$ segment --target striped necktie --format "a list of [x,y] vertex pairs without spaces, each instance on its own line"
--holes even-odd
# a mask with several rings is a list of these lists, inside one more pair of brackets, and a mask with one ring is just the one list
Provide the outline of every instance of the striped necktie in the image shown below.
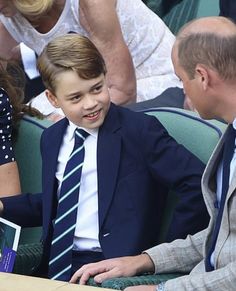
[[84,158],[84,141],[89,134],[81,129],[75,129],[75,142],[73,150],[66,165],[62,181],[58,205],[56,218],[54,223],[54,227],[49,264],[49,278],[55,280],[67,281],[71,278],[72,257],[73,241],[76,224],[77,212],[79,200],[79,194],[81,175]]

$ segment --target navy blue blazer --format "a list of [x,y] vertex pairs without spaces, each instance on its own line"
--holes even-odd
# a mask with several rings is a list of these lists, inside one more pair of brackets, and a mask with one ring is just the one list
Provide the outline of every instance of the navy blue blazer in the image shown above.
[[[162,215],[169,189],[173,189],[179,194],[179,203],[173,218],[169,233],[169,240],[186,237],[189,233],[194,233],[206,227],[208,223],[208,216],[201,192],[200,181],[204,166],[201,162],[182,146],[175,141],[156,118],[111,104],[111,106],[103,124],[99,129],[97,152],[98,189],[99,239],[105,258],[137,254],[144,250],[157,244]],[[47,269],[52,232],[52,222],[55,216],[57,207],[57,183],[55,176],[59,151],[64,134],[69,121],[65,118],[44,130],[41,140],[42,166],[42,181],[43,193],[22,195],[11,198],[3,198],[4,208],[4,217],[24,226],[43,225],[43,233],[44,253],[41,267],[45,270]]]

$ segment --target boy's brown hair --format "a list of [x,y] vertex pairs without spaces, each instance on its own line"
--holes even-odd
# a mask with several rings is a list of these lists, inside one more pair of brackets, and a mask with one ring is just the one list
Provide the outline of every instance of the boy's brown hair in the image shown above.
[[37,61],[38,69],[41,75],[46,88],[55,94],[57,81],[59,74],[71,70],[76,72],[80,78],[87,80],[95,78],[102,74],[106,74],[106,68],[104,60],[102,56],[98,50],[95,46],[87,37],[76,34],[66,34],[68,35],[61,36],[54,39],[46,46]]

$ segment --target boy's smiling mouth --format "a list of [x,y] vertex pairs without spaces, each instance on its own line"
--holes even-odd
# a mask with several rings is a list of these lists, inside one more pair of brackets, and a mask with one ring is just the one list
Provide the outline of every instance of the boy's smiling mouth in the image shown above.
[[101,109],[98,110],[92,113],[85,115],[85,118],[92,119],[96,119],[99,115],[101,111]]

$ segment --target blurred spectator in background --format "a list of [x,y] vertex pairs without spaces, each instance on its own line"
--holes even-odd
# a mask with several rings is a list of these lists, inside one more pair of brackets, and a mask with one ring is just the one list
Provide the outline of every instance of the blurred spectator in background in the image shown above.
[[[173,43],[175,38],[163,21],[140,0],[79,0],[34,0],[30,1],[20,0],[9,1],[5,0],[0,0],[0,39],[3,44],[0,49],[0,55],[10,57],[12,50],[18,43],[23,42],[37,53],[40,54],[45,45],[56,36],[72,32],[88,36],[98,48],[104,57],[108,71],[107,79],[112,101],[117,104],[124,104],[151,99],[157,96],[170,87],[182,86],[181,82],[175,76],[170,56]],[[40,102],[44,100],[41,96]]]

